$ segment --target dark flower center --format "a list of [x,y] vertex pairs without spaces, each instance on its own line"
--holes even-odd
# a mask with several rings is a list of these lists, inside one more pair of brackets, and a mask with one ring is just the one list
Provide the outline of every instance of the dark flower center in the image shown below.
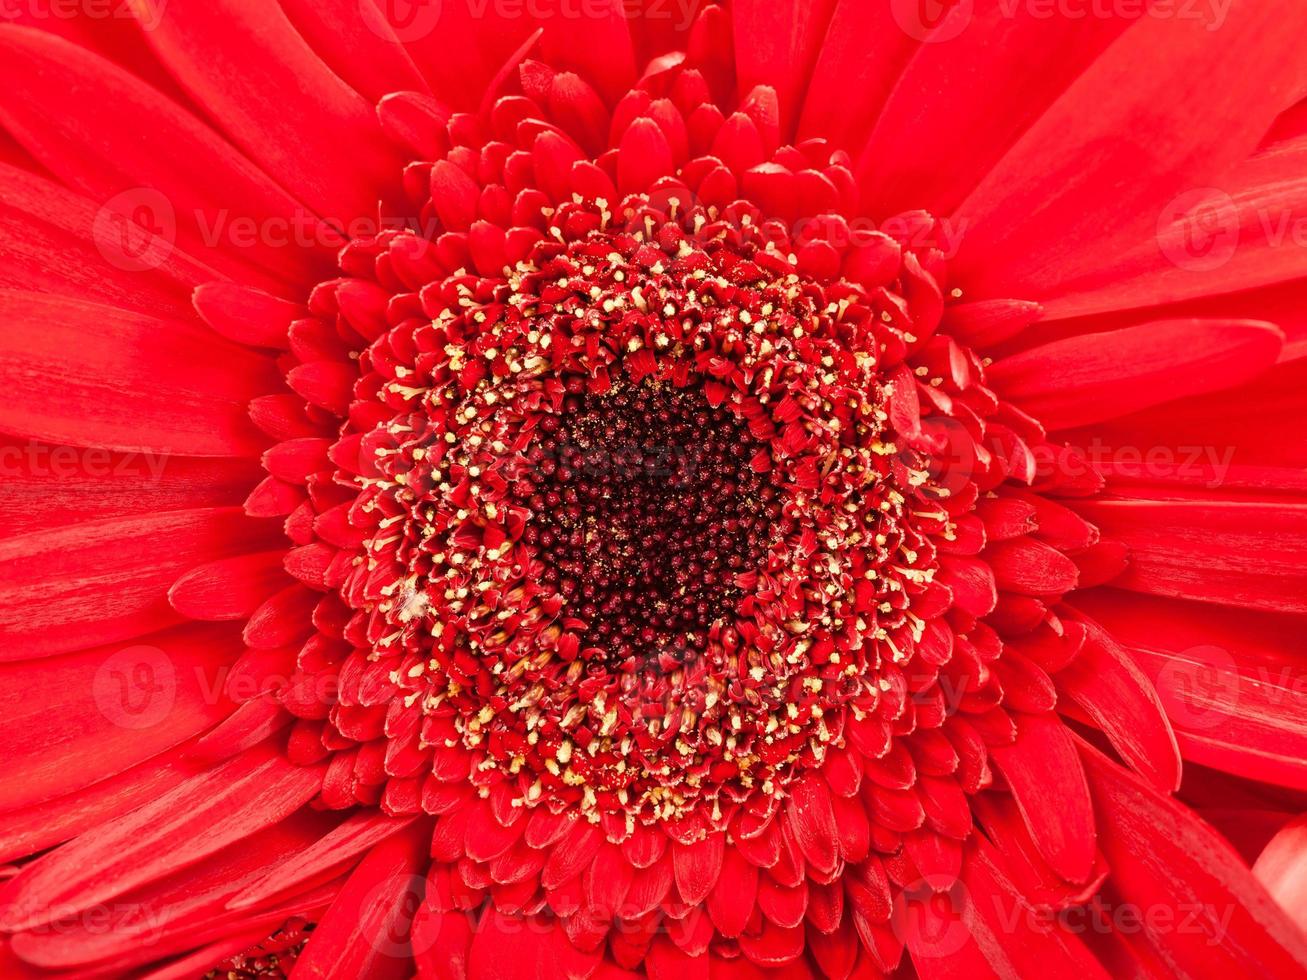
[[[338,589],[349,619],[342,632],[355,649],[342,668],[342,703],[331,720],[343,738],[385,733],[388,771],[417,772],[425,755],[435,781],[422,786],[421,807],[440,813],[466,780],[517,805],[633,821],[721,820],[735,803],[768,807],[854,729],[875,750],[889,733],[870,719],[901,704],[908,686],[901,672],[925,629],[913,606],[932,597],[937,538],[950,526],[925,466],[925,437],[915,407],[894,394],[914,390],[905,356],[914,305],[896,292],[806,270],[785,232],[748,206],[682,208],[677,196],[632,196],[619,208],[581,198],[550,211],[548,234],[539,233],[503,271],[472,274],[455,254],[445,276],[388,306],[398,321],[358,351],[353,403],[329,459],[340,468],[318,492],[324,534],[338,508],[349,508],[358,551],[328,568],[323,584]],[[898,245],[887,239],[881,259],[908,276]],[[398,269],[414,243],[398,237],[388,245]]]
[[522,537],[544,561],[543,582],[565,598],[569,612],[583,621],[581,654],[632,671],[652,661],[670,670],[704,647],[710,633],[733,628],[734,607],[741,596],[735,577],[762,564],[779,510],[775,486],[749,464],[762,445],[751,436],[743,419],[723,406],[710,407],[700,392],[649,381],[625,384],[601,395],[583,392],[567,396],[562,414],[541,419],[541,435],[526,455],[529,468],[513,488],[518,500],[534,514]]

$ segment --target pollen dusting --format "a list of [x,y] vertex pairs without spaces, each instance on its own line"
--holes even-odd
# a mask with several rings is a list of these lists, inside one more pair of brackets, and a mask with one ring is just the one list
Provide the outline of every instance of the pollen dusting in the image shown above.
[[415,750],[433,753],[435,771],[488,788],[508,782],[517,806],[575,807],[593,819],[616,813],[643,820],[720,819],[722,805],[781,795],[789,781],[843,741],[845,712],[872,714],[924,628],[910,607],[935,574],[935,538],[951,526],[924,464],[891,421],[892,382],[882,366],[888,342],[903,343],[886,321],[888,300],[846,281],[805,278],[755,223],[699,209],[677,215],[637,201],[617,219],[600,203],[576,201],[551,213],[551,233],[501,279],[455,274],[422,296],[430,315],[378,339],[359,360],[374,405],[351,416],[363,472],[339,474],[360,490],[354,507],[373,527],[340,592],[366,618],[366,635],[388,681],[421,716]]

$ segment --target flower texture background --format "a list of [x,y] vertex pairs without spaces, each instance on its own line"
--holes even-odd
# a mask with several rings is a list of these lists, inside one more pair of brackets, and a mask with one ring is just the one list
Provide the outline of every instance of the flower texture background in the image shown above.
[[2,977],[587,978],[1303,977],[1307,965],[1307,101],[1307,4],[1284,0],[4,0],[0,18],[0,972]]

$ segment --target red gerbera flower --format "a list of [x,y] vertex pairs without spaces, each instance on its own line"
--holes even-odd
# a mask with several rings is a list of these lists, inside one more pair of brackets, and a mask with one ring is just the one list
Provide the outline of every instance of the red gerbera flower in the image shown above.
[[845,0],[711,3],[139,0],[124,11],[32,1],[0,33],[5,204],[0,212],[0,426],[6,491],[0,502],[0,860],[0,970],[5,976],[732,977],[1302,976],[1307,710],[1301,649],[1307,598],[1302,224],[1307,10],[1298,0],[1102,6]]

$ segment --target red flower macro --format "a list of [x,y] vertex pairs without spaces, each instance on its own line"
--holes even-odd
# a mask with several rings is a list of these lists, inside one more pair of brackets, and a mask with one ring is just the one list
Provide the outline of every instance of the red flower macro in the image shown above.
[[484,0],[19,0],[0,28],[0,744],[0,973],[3,977],[596,978],[1284,977],[1307,967],[1307,180],[1307,6],[1299,0]]

